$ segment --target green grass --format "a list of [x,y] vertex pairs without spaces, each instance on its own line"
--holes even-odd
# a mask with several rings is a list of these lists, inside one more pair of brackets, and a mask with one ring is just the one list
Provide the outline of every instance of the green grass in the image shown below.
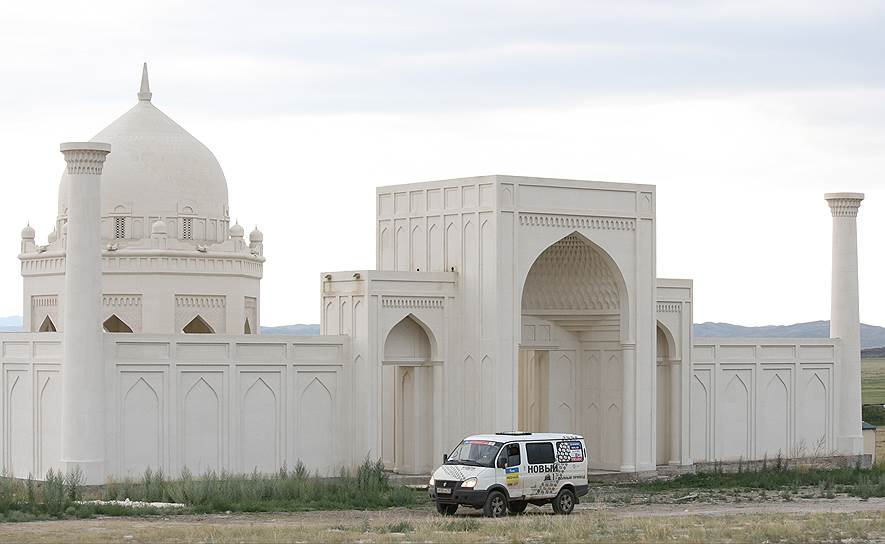
[[785,461],[773,460],[766,468],[752,471],[730,472],[716,471],[685,474],[669,480],[657,480],[626,485],[642,492],[659,492],[686,489],[754,489],[777,492],[795,492],[798,488],[818,486],[822,495],[829,495],[836,491],[861,498],[880,497],[885,496],[885,465],[877,465],[870,469],[851,468],[827,469],[794,468]]
[[878,403],[880,404],[885,403],[885,359],[863,359],[861,363],[862,367],[862,402],[865,404]]
[[32,479],[24,481],[0,477],[0,521],[23,521],[58,518],[89,518],[98,515],[116,516],[125,515],[159,515],[228,512],[283,512],[350,509],[363,510],[416,505],[428,500],[425,493],[402,487],[391,485],[380,461],[374,462],[367,460],[354,472],[342,471],[337,477],[323,478],[310,475],[300,463],[292,470],[283,469],[272,475],[255,473],[247,475],[211,471],[197,478],[185,470],[177,479],[169,479],[161,472],[146,471],[140,478],[107,483],[100,498],[107,501],[128,499],[132,501],[182,503],[186,507],[143,507],[135,508],[112,504],[80,504],[82,476],[78,473],[64,475],[50,471],[44,483],[39,484]]

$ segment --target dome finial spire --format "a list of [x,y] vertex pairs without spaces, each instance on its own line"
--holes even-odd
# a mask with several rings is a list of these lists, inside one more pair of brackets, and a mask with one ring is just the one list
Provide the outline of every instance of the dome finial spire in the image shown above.
[[147,62],[143,63],[143,68],[141,80],[140,89],[138,93],[138,99],[141,101],[145,101],[150,102],[151,100],[152,94],[150,90],[148,77]]

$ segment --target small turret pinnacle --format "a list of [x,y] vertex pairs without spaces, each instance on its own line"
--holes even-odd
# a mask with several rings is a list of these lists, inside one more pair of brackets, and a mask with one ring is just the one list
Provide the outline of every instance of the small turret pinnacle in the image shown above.
[[141,101],[151,102],[152,94],[150,90],[148,75],[147,65],[146,61],[143,65],[143,68],[141,80],[140,89],[138,93],[138,99]]

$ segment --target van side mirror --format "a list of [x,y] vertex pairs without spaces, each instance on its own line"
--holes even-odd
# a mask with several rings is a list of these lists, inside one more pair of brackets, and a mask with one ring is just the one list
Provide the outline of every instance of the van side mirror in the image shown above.
[[498,458],[497,463],[497,468],[507,468],[507,461],[506,457],[502,455]]
[[446,463],[449,457],[449,455],[445,453],[442,455],[443,463]]

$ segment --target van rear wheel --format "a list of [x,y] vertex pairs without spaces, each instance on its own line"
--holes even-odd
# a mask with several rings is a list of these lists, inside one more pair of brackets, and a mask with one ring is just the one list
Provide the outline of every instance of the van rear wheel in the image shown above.
[[436,508],[439,514],[445,516],[449,516],[455,514],[458,508],[458,504],[444,504],[437,502],[436,504]]
[[508,509],[511,514],[522,514],[526,509],[528,502],[526,501],[513,501],[508,504]]
[[491,491],[489,494],[483,508],[484,517],[491,517],[495,518],[504,516],[507,511],[507,501],[505,495],[499,491]]
[[553,509],[556,514],[565,515],[571,514],[576,503],[576,497],[573,491],[567,488],[563,488],[553,500]]

